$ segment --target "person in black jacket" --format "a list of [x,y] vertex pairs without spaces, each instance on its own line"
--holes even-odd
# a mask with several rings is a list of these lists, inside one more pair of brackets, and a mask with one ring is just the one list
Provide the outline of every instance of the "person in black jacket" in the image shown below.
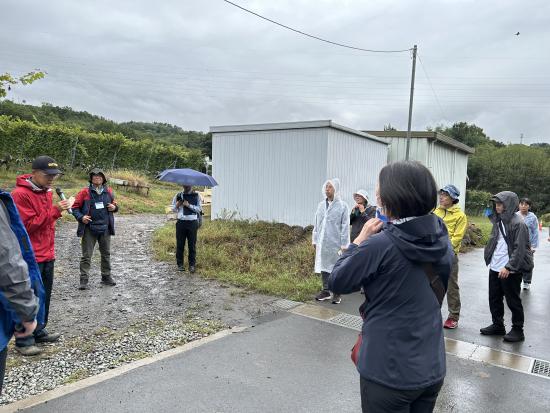
[[196,257],[196,249],[197,235],[201,220],[202,208],[202,203],[200,195],[194,191],[192,186],[188,185],[183,185],[183,191],[175,195],[172,202],[172,210],[177,213],[176,234],[176,258],[177,266],[179,271],[184,271],[184,254],[185,244],[187,240],[189,252],[188,257],[189,271],[191,274],[195,273]]
[[350,215],[351,233],[351,240],[353,240],[358,236],[362,229],[364,225],[367,221],[375,216],[376,208],[375,206],[369,205],[368,194],[366,190],[361,189],[352,195],[356,203],[356,204],[353,208]]
[[364,288],[365,301],[360,310],[364,320],[357,366],[360,377],[361,397],[363,412],[432,412],[446,373],[445,348],[439,301],[430,284],[425,266],[431,267],[445,289],[451,271],[453,252],[445,225],[439,217],[431,213],[437,205],[438,188],[429,170],[419,162],[393,162],[381,169],[377,194],[377,202],[388,221],[384,223],[377,217],[366,222],[361,232],[336,263],[329,280],[329,288],[337,294],[348,294]]
[[[523,330],[524,320],[524,313],[520,295],[523,273],[533,270],[533,260],[528,229],[522,218],[516,214],[519,204],[518,196],[514,193],[509,191],[503,191],[492,197],[493,208],[489,218],[493,225],[492,232],[484,251],[485,262],[489,267],[489,304],[492,317],[492,324],[479,330],[482,335],[503,335],[504,341],[513,342],[523,341],[525,338]],[[504,322],[504,296],[512,314],[512,329],[506,334]]]

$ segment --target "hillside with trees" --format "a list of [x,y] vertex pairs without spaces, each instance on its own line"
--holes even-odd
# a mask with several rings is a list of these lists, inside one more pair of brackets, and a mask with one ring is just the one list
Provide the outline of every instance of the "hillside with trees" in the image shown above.
[[164,123],[128,122],[118,123],[84,111],[76,111],[69,107],[60,107],[45,103],[39,106],[15,103],[9,100],[1,100],[0,105],[0,115],[5,115],[43,125],[48,124],[60,124],[71,127],[76,127],[89,132],[100,132],[110,134],[120,134],[135,141],[148,140],[159,143],[179,145],[189,149],[198,149],[206,156],[211,156],[211,135],[207,133],[185,130],[180,127]]
[[508,190],[517,193],[519,197],[528,197],[534,202],[533,208],[538,214],[550,212],[550,146],[546,143],[535,143],[530,145],[512,144],[507,145],[492,139],[477,125],[464,122],[459,122],[449,126],[440,125],[433,129],[476,149],[476,153],[470,157],[468,165],[468,178],[467,187],[469,192],[467,198],[467,206],[475,207],[472,203],[479,204],[478,207],[485,203],[491,195],[501,191]]

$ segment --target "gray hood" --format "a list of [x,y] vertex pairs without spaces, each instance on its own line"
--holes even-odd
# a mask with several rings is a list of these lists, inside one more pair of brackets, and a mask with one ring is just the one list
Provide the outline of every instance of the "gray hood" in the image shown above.
[[497,201],[503,203],[504,207],[504,212],[500,216],[503,222],[509,222],[514,216],[519,207],[519,200],[518,196],[514,192],[508,191],[504,191],[498,193],[491,198],[491,200],[493,203],[493,213],[496,217],[497,215],[494,203]]

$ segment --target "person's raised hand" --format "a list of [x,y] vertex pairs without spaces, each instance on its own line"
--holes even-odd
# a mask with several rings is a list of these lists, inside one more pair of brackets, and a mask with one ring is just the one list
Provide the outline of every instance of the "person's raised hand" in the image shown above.
[[69,200],[61,200],[55,205],[57,209],[61,212],[68,210],[70,207],[71,209],[71,204]]

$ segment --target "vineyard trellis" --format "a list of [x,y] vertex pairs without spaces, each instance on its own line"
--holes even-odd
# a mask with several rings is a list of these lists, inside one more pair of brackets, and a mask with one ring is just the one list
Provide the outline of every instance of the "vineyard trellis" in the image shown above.
[[87,169],[94,167],[131,169],[144,172],[148,174],[155,174],[175,164],[181,167],[199,169],[203,167],[203,156],[199,150],[186,148],[178,145],[159,144],[149,140],[132,140],[120,134],[111,134],[99,132],[88,132],[77,127],[73,127],[57,124],[49,124],[43,125],[23,120],[15,119],[8,116],[0,116],[0,157],[7,158],[30,160],[37,156],[46,154],[54,158],[66,169],[76,168]]

